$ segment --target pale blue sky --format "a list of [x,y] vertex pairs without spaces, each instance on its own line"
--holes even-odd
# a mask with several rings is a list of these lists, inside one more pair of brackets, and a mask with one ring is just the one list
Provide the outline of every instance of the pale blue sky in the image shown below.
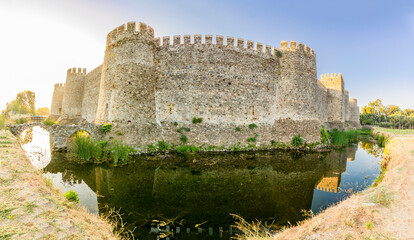
[[209,34],[239,37],[279,47],[281,40],[291,40],[301,42],[313,48],[317,55],[318,74],[340,72],[344,75],[346,89],[350,90],[350,96],[357,98],[360,106],[366,105],[368,101],[380,98],[386,104],[395,104],[405,108],[414,108],[414,63],[414,1],[383,1],[379,0],[365,1],[257,1],[250,0],[227,1],[161,0],[141,1],[123,0],[119,1],[43,0],[0,0],[0,28],[2,32],[0,39],[2,50],[0,56],[1,80],[0,95],[0,109],[4,109],[6,102],[10,102],[19,91],[28,90],[36,91],[37,97],[37,107],[50,107],[54,83],[64,82],[67,69],[71,67],[86,67],[89,71],[103,62],[106,34],[114,28],[129,21],[142,21],[153,27],[156,36],[194,34]]

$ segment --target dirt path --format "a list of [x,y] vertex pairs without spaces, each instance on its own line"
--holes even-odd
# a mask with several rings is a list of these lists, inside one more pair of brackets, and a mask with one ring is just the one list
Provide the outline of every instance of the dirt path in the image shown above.
[[339,204],[328,209],[322,213],[304,222],[299,226],[290,228],[274,236],[272,239],[304,239],[308,240],[313,239],[414,239],[414,135],[393,135],[387,144],[384,152],[391,158],[383,180],[377,187],[372,187],[360,193],[354,195]]
[[117,239],[112,233],[112,226],[102,219],[94,215],[90,214],[84,209],[74,203],[67,201],[59,190],[55,189],[53,185],[42,177],[41,172],[37,170],[33,167],[18,143],[16,138],[8,131],[0,130],[0,239],[113,239]]

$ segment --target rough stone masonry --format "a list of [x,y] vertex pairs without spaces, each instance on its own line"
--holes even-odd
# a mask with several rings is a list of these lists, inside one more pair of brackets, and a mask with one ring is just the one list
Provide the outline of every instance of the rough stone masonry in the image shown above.
[[[328,129],[334,128],[359,127],[359,110],[356,99],[350,97],[341,74],[323,74],[320,80],[317,79],[316,55],[311,48],[301,43],[282,41],[279,48],[239,38],[207,35],[190,35],[154,38],[154,29],[143,23],[130,22],[111,31],[107,36],[105,55],[102,65],[88,73],[83,68],[72,68],[67,71],[66,83],[55,88],[51,111],[63,124],[84,122],[97,123],[111,123],[113,128],[109,135],[131,145],[145,145],[162,140],[170,143],[181,144],[181,135],[186,135],[189,144],[224,146],[253,144],[260,145],[269,145],[272,141],[289,143],[295,135],[301,135],[308,143],[320,141],[320,131],[323,125]],[[193,124],[193,118],[202,118],[202,123]],[[64,88],[63,94],[56,93]]]

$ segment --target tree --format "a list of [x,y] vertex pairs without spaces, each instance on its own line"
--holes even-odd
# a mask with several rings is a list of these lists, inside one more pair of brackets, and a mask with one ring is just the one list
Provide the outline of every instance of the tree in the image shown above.
[[412,109],[406,108],[408,109],[403,110],[403,115],[408,117],[409,116],[413,113],[414,113],[414,110]]
[[375,122],[380,122],[381,120],[385,120],[385,109],[380,99],[378,99],[372,102],[370,101],[368,105],[364,106],[362,109],[362,114],[373,114],[375,118]]
[[401,111],[399,107],[395,105],[389,105],[385,107],[385,114],[388,116],[390,116],[394,114],[399,111]]
[[31,91],[26,90],[17,94],[16,99],[7,104],[6,111],[7,113],[11,112],[15,114],[26,114],[28,113],[35,114],[35,93]]
[[48,116],[50,113],[49,108],[45,107],[43,108],[39,108],[36,112],[37,115]]

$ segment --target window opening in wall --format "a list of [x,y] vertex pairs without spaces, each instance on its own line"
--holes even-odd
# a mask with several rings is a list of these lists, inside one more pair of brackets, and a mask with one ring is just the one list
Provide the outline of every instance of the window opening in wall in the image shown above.
[[62,108],[59,108],[59,114],[61,114]]
[[171,115],[172,113],[172,103],[170,103],[169,112]]
[[252,114],[254,117],[255,114],[255,110],[253,105],[252,107]]

